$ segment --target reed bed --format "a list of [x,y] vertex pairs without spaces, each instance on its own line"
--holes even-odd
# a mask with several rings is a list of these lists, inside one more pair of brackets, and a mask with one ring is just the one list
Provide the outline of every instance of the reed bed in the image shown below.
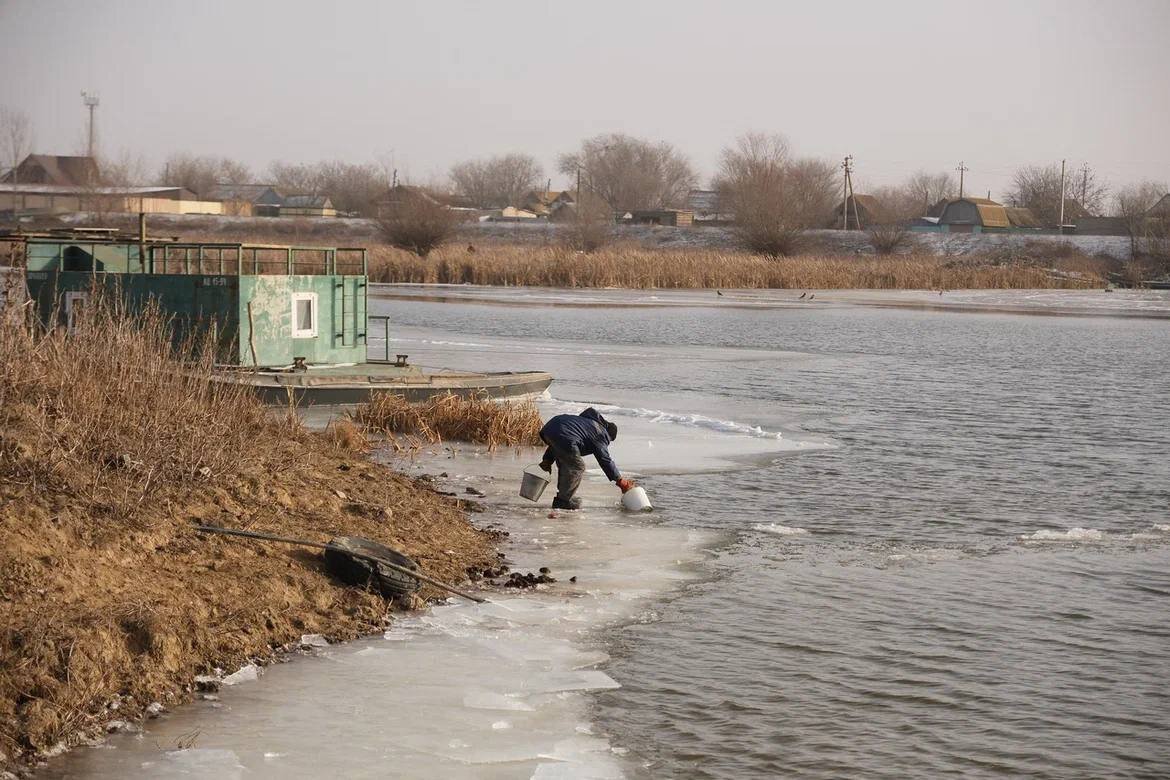
[[[22,306],[10,309],[0,326],[0,425],[0,454],[19,443],[23,457],[0,457],[0,477],[37,485],[65,483],[94,501],[99,499],[123,519],[160,484],[213,479],[247,465],[266,454],[261,445],[266,437],[289,435],[288,425],[274,421],[244,387],[210,381],[215,351],[191,342],[176,352],[170,320],[153,307],[138,313],[126,312],[120,302],[94,288],[88,305],[74,316],[72,333],[62,326],[45,328],[38,324],[30,328]],[[111,473],[120,473],[125,479],[110,479]]]
[[[463,236],[431,252],[425,259],[364,236],[355,236],[350,243],[368,246],[372,282],[583,288],[680,289],[1069,289],[1105,286],[1109,261],[1090,257],[1057,242],[1027,242],[1015,247],[989,246],[987,253],[958,256],[940,255],[923,252],[882,256],[815,252],[772,260],[736,249],[655,248],[619,243],[586,254],[560,244],[536,245],[476,242],[471,253]],[[252,231],[186,236],[189,240],[234,240],[259,243],[286,243],[290,236]]]
[[505,245],[477,246],[473,254],[464,246],[446,246],[425,259],[380,245],[371,248],[370,274],[372,281],[575,288],[685,289],[941,289],[986,288],[999,289],[1076,288],[1103,285],[1098,263],[1090,258],[1073,258],[1041,264],[999,258],[970,256],[960,258],[921,254],[890,256],[801,255],[775,260],[733,251],[647,249],[617,246],[586,254],[560,248]]
[[544,423],[534,402],[496,402],[486,397],[462,398],[450,394],[433,397],[425,403],[413,404],[396,395],[383,393],[353,413],[353,419],[370,430],[384,434],[417,437],[433,445],[446,440],[486,444],[490,451],[503,446],[541,445],[539,431]]

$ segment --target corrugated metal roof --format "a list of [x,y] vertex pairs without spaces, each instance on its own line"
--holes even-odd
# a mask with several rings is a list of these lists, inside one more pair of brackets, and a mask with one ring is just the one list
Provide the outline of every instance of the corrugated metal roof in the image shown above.
[[206,193],[205,197],[212,200],[234,200],[254,203],[270,193],[274,196],[267,199],[273,206],[281,201],[282,197],[272,184],[217,184]]
[[184,200],[195,199],[194,193],[182,187],[153,186],[107,187],[84,187],[76,185],[16,184],[0,184],[0,192],[18,194],[41,195],[75,195],[82,196],[105,195],[140,196],[163,195],[177,193],[179,198]]
[[1042,224],[1028,208],[1018,207],[1005,207],[1006,214],[1011,225],[1015,227],[1034,228],[1041,228]]
[[977,210],[979,214],[981,223],[984,227],[1007,228],[1011,227],[1011,223],[1008,217],[1005,207],[992,201],[985,199],[968,199],[975,203]]
[[327,209],[333,207],[329,198],[323,195],[307,194],[293,194],[285,197],[281,207],[296,208],[322,208]]
[[[29,154],[17,167],[17,171],[27,165],[36,165],[42,169],[50,184],[64,186],[77,186],[98,180],[98,167],[93,157],[37,154]],[[3,178],[3,182],[11,182],[13,178],[21,178],[27,175],[15,176],[15,171],[9,171]]]

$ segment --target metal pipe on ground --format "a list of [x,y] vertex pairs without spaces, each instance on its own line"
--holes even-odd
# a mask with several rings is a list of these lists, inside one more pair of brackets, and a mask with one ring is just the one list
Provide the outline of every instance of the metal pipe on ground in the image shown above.
[[[477,603],[491,603],[486,599],[456,588],[415,570],[399,565],[380,557],[369,555],[353,550],[339,551],[345,555],[370,561],[464,598]],[[258,532],[212,526],[196,525],[195,530],[204,533],[211,533],[305,546],[325,550],[338,549],[325,543],[296,539]]]

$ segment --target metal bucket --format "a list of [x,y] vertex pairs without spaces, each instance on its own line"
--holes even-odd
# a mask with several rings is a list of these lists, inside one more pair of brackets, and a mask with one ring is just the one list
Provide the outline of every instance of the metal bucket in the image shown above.
[[547,473],[536,463],[524,469],[522,482],[519,493],[524,498],[534,502],[538,501],[551,480],[551,474]]
[[653,509],[645,489],[639,486],[635,486],[623,494],[621,499],[623,507],[627,510],[632,511],[648,511]]

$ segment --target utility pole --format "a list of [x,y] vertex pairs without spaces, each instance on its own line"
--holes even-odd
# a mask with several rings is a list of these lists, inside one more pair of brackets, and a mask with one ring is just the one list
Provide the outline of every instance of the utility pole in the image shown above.
[[843,189],[843,202],[842,206],[843,216],[843,229],[848,231],[848,216],[849,198],[851,186],[850,180],[852,168],[852,155],[846,155],[843,160],[841,166],[844,172]]
[[1059,216],[1059,222],[1058,231],[1062,236],[1064,227],[1065,217],[1066,178],[1066,160],[1062,159],[1061,166],[1061,194]]
[[97,95],[90,94],[83,90],[80,95],[83,99],[83,103],[88,109],[89,114],[88,135],[88,156],[93,159],[94,153],[94,134],[95,130],[94,121],[94,116],[95,110],[100,101]]
[[960,173],[960,181],[959,198],[962,199],[964,194],[964,184],[965,172],[969,170],[962,160],[959,165],[955,170]]
[[1087,189],[1089,174],[1091,169],[1087,163],[1083,163],[1081,170],[1082,172],[1082,182],[1080,203],[1083,208],[1087,209],[1086,201],[1087,195]]

